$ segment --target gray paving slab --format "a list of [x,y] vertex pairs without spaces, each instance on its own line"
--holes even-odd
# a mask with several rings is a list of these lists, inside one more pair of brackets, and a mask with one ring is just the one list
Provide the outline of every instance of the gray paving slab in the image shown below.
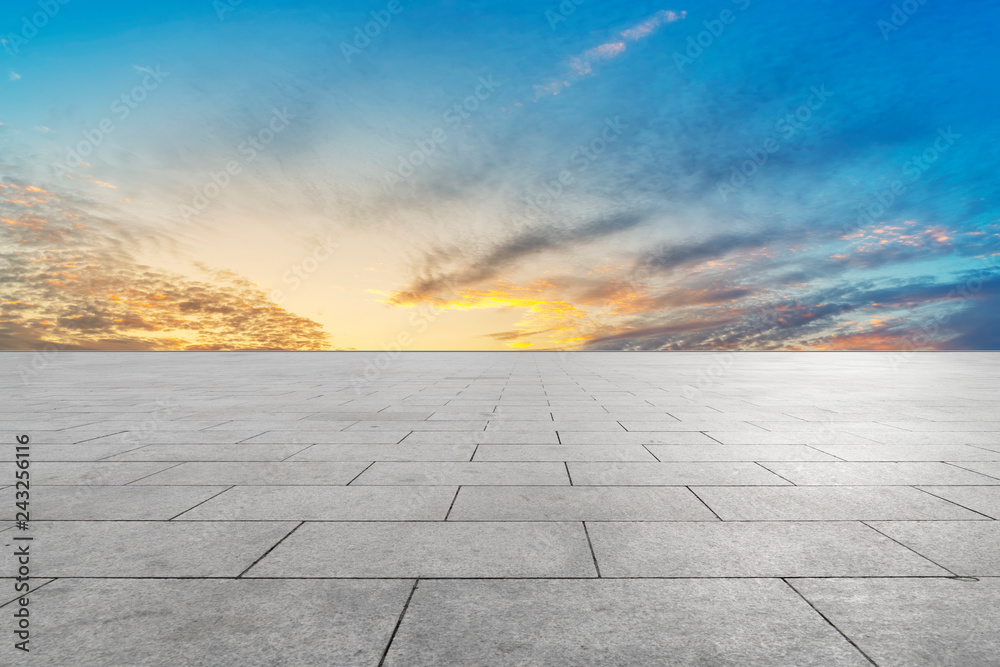
[[475,452],[474,461],[654,461],[658,460],[643,445],[480,445]]
[[[419,421],[433,418],[433,411],[388,411],[384,412],[374,411],[365,412],[357,411],[341,411],[339,412],[321,412],[302,417],[300,423],[295,426],[301,426],[306,423],[316,422],[347,421],[357,422],[362,421]],[[316,424],[312,424],[307,428],[317,428]],[[486,415],[474,419],[487,419]]]
[[404,444],[314,444],[291,457],[287,461],[466,461],[471,460],[476,448],[475,444],[453,445]]
[[373,420],[369,421],[359,421],[343,429],[348,432],[363,431],[396,431],[403,430],[419,432],[423,431],[442,432],[460,432],[481,431],[487,427],[487,420],[464,421],[427,420],[395,421]]
[[653,432],[617,433],[566,432],[559,434],[559,443],[564,444],[667,444],[716,445],[718,441],[701,432],[669,432],[657,433]]
[[386,658],[385,666],[432,665],[741,665],[870,665],[869,661],[791,589],[779,580],[742,579],[738,580],[601,580],[495,581],[420,581]]
[[886,667],[956,667],[995,665],[1000,654],[1000,634],[996,630],[1000,625],[1000,579],[961,580],[943,579],[798,579],[789,581],[811,604],[879,665]]
[[616,421],[612,420],[594,421],[575,420],[543,421],[519,420],[508,419],[498,420],[489,420],[485,431],[489,432],[524,431],[544,431],[555,430],[561,432],[586,432],[590,433],[611,432],[622,432],[626,430]]
[[1000,453],[978,447],[967,445],[944,445],[925,444],[903,445],[869,444],[871,445],[813,445],[816,449],[848,461],[930,461],[953,462],[980,461],[1000,461]]
[[761,465],[797,485],[875,485],[880,486],[903,485],[981,485],[1000,484],[1000,480],[940,462],[766,462]]
[[742,421],[708,420],[704,419],[700,421],[656,421],[626,420],[621,423],[628,432],[647,432],[694,431],[698,432],[717,431],[763,433],[768,431],[759,426]]
[[602,577],[804,577],[911,576],[950,576],[949,572],[859,522],[720,522],[708,523],[588,522],[588,531]]
[[682,485],[790,485],[787,481],[754,462],[666,462],[662,463],[634,462],[568,462],[567,466],[573,485]]
[[1000,433],[1000,421],[982,421],[964,420],[942,421],[913,420],[909,421],[882,421],[881,423],[908,431],[919,432],[938,432],[942,431],[957,432],[989,432]]
[[540,486],[530,487],[462,486],[447,517],[451,521],[717,521],[716,517],[689,489],[682,487]]
[[717,444],[713,446],[695,445],[666,445],[650,444],[646,448],[662,462],[675,461],[838,461],[836,457],[805,445],[723,445]]
[[594,562],[582,523],[454,522],[306,523],[249,570],[246,577],[424,577],[428,578],[461,577],[537,578],[552,577],[597,577]]
[[960,576],[983,577],[1000,577],[1000,521],[949,521],[932,523],[895,521],[891,522],[871,522],[871,526]]
[[341,665],[347,667],[377,665],[413,587],[410,581],[193,580],[61,579],[36,592],[31,599],[40,611],[33,617],[30,660],[21,658],[17,663],[93,667],[116,665],[141,665],[171,667],[178,665]]
[[994,486],[923,486],[918,488],[934,495],[945,499],[967,508],[986,515],[994,519],[1000,519],[1000,487]]
[[[31,494],[31,517],[35,520],[56,520],[60,521],[79,520],[91,521],[100,520],[133,520],[166,521],[225,490],[227,486],[168,487],[105,486],[46,486],[36,488],[35,493]],[[5,508],[2,513],[13,519],[13,505],[9,509]]]
[[836,444],[871,444],[873,440],[856,434],[832,431],[828,432],[783,431],[779,432],[760,431],[731,431],[718,428],[706,430],[706,434],[719,443],[730,445],[813,445]]
[[[32,577],[236,577],[251,565],[293,529],[298,522],[191,522],[169,521],[32,521],[30,530],[37,548],[31,557]],[[14,559],[8,558],[0,562],[0,576],[13,576]],[[0,535],[5,552],[14,550],[13,530]]]
[[703,486],[692,489],[724,521],[764,521],[779,520],[802,521],[863,520],[987,520],[984,516],[911,487],[846,486],[832,487],[791,486],[781,487],[743,487]]
[[992,460],[980,462],[964,461],[954,462],[952,465],[1000,480],[1000,461]]
[[380,486],[266,486],[242,487],[232,488],[189,510],[177,518],[187,521],[284,521],[294,520],[315,521],[439,521],[444,520],[455,497],[457,487],[439,486],[422,487],[418,486],[384,487]]
[[110,444],[144,445],[221,444],[235,444],[262,433],[260,429],[243,429],[241,430],[211,431],[200,430],[194,431],[128,431],[86,440],[91,444]]
[[241,444],[309,444],[332,443],[357,444],[396,444],[409,434],[409,430],[397,429],[374,432],[303,430],[272,430],[244,439]]
[[866,439],[884,444],[914,445],[927,444],[931,445],[960,444],[976,445],[988,447],[1000,446],[1000,434],[989,432],[970,432],[954,431],[932,432],[915,432],[899,430],[895,432],[883,431],[866,435]]
[[488,485],[550,485],[569,484],[565,464],[556,462],[376,462],[353,481],[352,485],[446,485],[450,486],[483,484]]
[[[32,460],[30,471],[30,483],[37,486],[52,485],[123,485],[171,467],[175,463],[129,462],[56,462]],[[13,479],[16,468],[14,463],[0,464],[0,479]]]
[[304,449],[308,445],[298,444],[285,445],[271,444],[188,444],[186,445],[148,445],[105,458],[106,461],[158,461],[175,462],[204,461],[281,461]]
[[409,444],[560,444],[559,437],[554,429],[550,431],[483,431],[461,432],[413,432],[405,436],[404,443]]
[[[96,461],[135,449],[142,445],[91,445],[90,443],[58,445],[37,444],[31,443],[31,459],[36,462],[49,461]],[[9,448],[4,447],[0,452],[0,461],[16,461],[14,447]]]
[[269,486],[292,485],[346,485],[369,465],[363,462],[227,462],[201,461],[183,463],[135,482],[136,485],[239,485],[250,486],[265,485]]

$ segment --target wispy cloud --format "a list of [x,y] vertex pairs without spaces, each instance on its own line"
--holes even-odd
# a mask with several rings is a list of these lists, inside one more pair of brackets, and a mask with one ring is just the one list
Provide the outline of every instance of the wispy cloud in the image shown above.
[[677,11],[661,10],[645,20],[614,35],[610,40],[593,47],[578,55],[569,57],[566,64],[568,72],[564,75],[549,82],[535,87],[537,96],[547,95],[556,95],[582,77],[595,74],[594,68],[601,62],[618,57],[626,51],[628,42],[636,42],[653,34],[661,25],[686,19],[686,11]]

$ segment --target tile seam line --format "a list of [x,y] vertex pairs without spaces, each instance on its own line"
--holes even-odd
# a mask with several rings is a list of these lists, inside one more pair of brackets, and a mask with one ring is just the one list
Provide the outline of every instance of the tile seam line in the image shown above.
[[938,567],[948,572],[955,577],[959,578],[963,576],[958,574],[950,569],[941,564],[904,543],[885,533],[869,523],[870,520],[863,520],[858,522],[865,526],[924,559]]
[[[185,461],[181,461],[173,465],[130,481],[121,485],[108,485],[111,486],[129,486],[144,479],[147,479],[160,473],[170,470],[186,463]],[[140,487],[147,485],[138,485]],[[163,486],[161,485],[152,485],[155,486]],[[204,485],[208,487],[212,485]]]
[[757,465],[787,482],[793,486],[800,486],[789,479],[774,471],[766,467],[762,462],[758,461],[752,461]]
[[1000,481],[1000,477],[963,467],[960,463],[976,463],[972,461],[965,462],[961,461],[957,462],[945,461],[940,461],[940,463],[947,465],[976,474],[981,475],[987,478]]
[[238,575],[234,579],[239,580],[244,579],[244,576],[289,537],[303,525],[307,522],[301,521],[273,545],[269,548],[259,557]]
[[[934,497],[962,508],[966,510],[987,518],[996,522],[997,518],[996,518],[968,507],[957,502],[931,492],[921,486],[914,485],[910,487]],[[925,485],[928,486],[935,486],[933,485]]]
[[[167,520],[168,522],[173,520],[205,503],[214,498],[236,487],[238,485],[230,485],[223,490],[188,508],[168,519]],[[204,485],[207,486],[217,486],[215,485]],[[141,489],[141,484],[140,487],[136,487]]]
[[709,506],[705,500],[700,497],[692,487],[690,484],[684,487],[702,503],[712,514],[720,522],[724,521],[715,511],[714,509]]
[[388,656],[389,652],[404,618],[416,590],[420,582],[419,577],[414,580],[413,585],[401,611],[399,616],[380,658],[378,667],[383,667]]
[[875,661],[838,627],[795,587],[790,583],[786,577],[782,577],[779,579],[797,595],[817,614],[831,627],[862,655],[866,659],[873,665],[879,665]]
[[598,579],[602,578],[602,577],[596,555],[589,532],[586,521],[582,521],[582,523],[586,538],[592,557],[596,573]]

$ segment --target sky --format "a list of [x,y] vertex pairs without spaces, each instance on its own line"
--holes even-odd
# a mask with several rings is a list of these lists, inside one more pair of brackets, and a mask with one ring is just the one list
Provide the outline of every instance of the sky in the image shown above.
[[268,0],[179,0],[150,3],[75,0],[6,1],[0,30],[0,349],[195,350],[242,349],[411,350],[735,350],[1000,349],[1000,48],[1000,4],[994,2],[721,0],[694,3],[491,0],[288,2]]

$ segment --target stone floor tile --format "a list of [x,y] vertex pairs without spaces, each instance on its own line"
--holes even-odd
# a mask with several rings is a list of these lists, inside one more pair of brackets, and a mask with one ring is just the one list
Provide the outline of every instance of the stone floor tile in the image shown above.
[[[35,460],[33,455],[30,471],[30,483],[37,486],[52,485],[124,485],[169,468],[176,463],[134,462],[55,462]],[[13,480],[16,468],[13,462],[0,464],[0,479]],[[32,456],[36,450],[32,446]]]
[[247,572],[247,577],[405,577],[498,577],[502,578],[543,577],[595,577],[596,570],[582,523],[562,523],[382,522],[376,523],[306,523]]
[[409,429],[397,429],[375,432],[300,430],[271,430],[247,439],[242,444],[319,444],[328,443],[351,444],[396,444],[409,434]]
[[871,664],[797,594],[780,580],[743,579],[677,580],[420,581],[387,656],[385,667],[419,665],[550,665],[598,666],[611,665],[786,665],[790,666],[865,665]]
[[664,462],[671,461],[837,461],[835,457],[804,445],[717,445],[712,446],[696,445],[661,445],[651,444],[646,447],[659,460]]
[[947,576],[951,574],[859,522],[750,522],[672,523],[644,522],[588,523],[588,531],[602,577],[770,577]]
[[423,487],[415,486],[388,487],[364,486],[241,486],[232,488],[187,512],[177,518],[186,521],[443,521],[455,497],[456,488],[444,486]]
[[245,486],[316,485],[346,485],[369,465],[364,462],[231,462],[200,461],[184,463],[138,481],[136,485],[241,485]]
[[[225,486],[177,487],[100,486],[41,486],[31,496],[31,516],[33,520],[81,521],[113,520],[136,521],[166,521],[225,490]],[[13,505],[10,510],[5,509],[4,514],[13,517]]]
[[1000,479],[992,478],[940,462],[766,462],[761,465],[797,485],[875,485],[880,486],[903,485],[981,485],[1000,484]]
[[162,461],[166,462],[215,461],[280,461],[304,449],[307,445],[299,444],[288,445],[266,444],[221,444],[205,445],[189,444],[187,445],[149,445],[106,458],[107,461]]
[[715,440],[701,432],[667,432],[657,433],[653,432],[617,433],[567,432],[559,434],[559,439],[562,444],[671,444],[712,445],[719,443]]
[[675,485],[790,485],[787,481],[755,463],[749,462],[667,462],[663,463],[631,462],[609,462],[605,463],[569,462],[567,465],[573,485],[654,485],[658,486]]
[[489,485],[551,485],[570,484],[564,463],[551,462],[376,462],[351,484],[356,485],[447,485],[451,486],[484,484]]
[[141,665],[171,667],[182,664],[263,666],[300,664],[340,666],[377,665],[413,587],[410,581],[193,580],[61,579],[32,594],[31,601],[41,611],[32,620],[31,660],[24,660],[24,664],[73,665],[80,667],[105,667],[111,665]]
[[741,487],[705,486],[692,489],[723,521],[769,521],[774,520],[797,521],[870,520],[966,520],[987,519],[981,515],[911,487],[844,486],[828,487],[789,486],[783,487]]
[[1000,521],[963,521],[917,522],[894,521],[890,522],[871,522],[871,526],[960,576],[980,577],[1000,577]]
[[466,461],[471,460],[477,446],[473,444],[453,445],[403,444],[321,444],[313,445],[289,458],[288,461]]
[[881,667],[921,667],[993,665],[1000,654],[1000,634],[996,630],[1000,625],[1000,579],[963,580],[941,579],[797,579],[789,581],[815,608]]
[[689,489],[682,487],[540,486],[527,487],[463,486],[459,491],[448,517],[450,521],[717,521],[716,517]]
[[[32,576],[57,577],[235,577],[245,570],[293,529],[297,522],[194,522],[172,521],[32,521],[30,529],[36,546],[31,558]],[[13,558],[0,560],[0,576],[12,576]],[[6,552],[13,550],[12,530],[0,534]]]
[[1000,519],[1000,487],[995,486],[921,486],[919,489],[995,519]]
[[474,461],[657,461],[655,457],[641,445],[480,445],[475,452]]
[[926,444],[904,445],[870,444],[868,445],[814,445],[817,449],[848,461],[940,461],[954,462],[977,461],[1000,461],[1000,453],[969,445],[940,445]]

